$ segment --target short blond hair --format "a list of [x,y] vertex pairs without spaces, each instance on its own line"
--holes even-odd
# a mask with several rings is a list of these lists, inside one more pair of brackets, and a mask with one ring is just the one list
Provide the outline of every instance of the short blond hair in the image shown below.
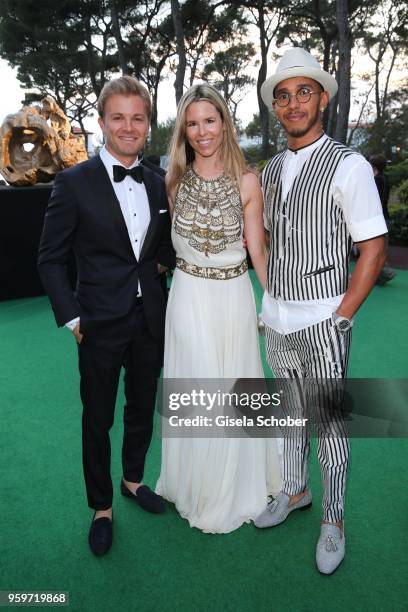
[[97,110],[100,117],[103,117],[105,106],[108,98],[113,95],[119,95],[130,96],[132,95],[139,96],[143,99],[147,116],[150,122],[152,108],[151,99],[148,91],[144,85],[133,76],[125,75],[118,78],[113,79],[105,83],[98,98],[97,105]]

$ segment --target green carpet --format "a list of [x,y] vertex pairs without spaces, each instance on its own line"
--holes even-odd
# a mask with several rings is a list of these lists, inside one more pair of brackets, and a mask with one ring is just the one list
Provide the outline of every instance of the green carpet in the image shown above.
[[[192,528],[170,507],[165,516],[148,515],[119,495],[122,420],[120,395],[112,436],[113,448],[112,470],[115,486],[113,548],[104,559],[91,556],[86,540],[92,512],[87,509],[82,478],[80,430],[81,410],[79,398],[76,348],[68,330],[57,330],[46,297],[0,303],[1,370],[0,375],[1,426],[0,445],[1,479],[0,590],[70,591],[70,610],[96,611],[251,611],[400,611],[407,609],[407,439],[353,439],[346,508],[347,556],[339,571],[331,577],[320,576],[314,566],[314,549],[319,530],[321,490],[319,471],[313,447],[311,467],[311,482],[315,503],[310,511],[289,517],[285,524],[275,529],[259,531],[249,524],[228,535],[208,535]],[[375,287],[356,321],[349,373],[352,377],[402,378],[407,376],[406,353],[408,330],[408,272],[400,271],[394,281],[384,288]],[[160,440],[155,434],[147,462],[146,483],[154,485],[159,472]]]

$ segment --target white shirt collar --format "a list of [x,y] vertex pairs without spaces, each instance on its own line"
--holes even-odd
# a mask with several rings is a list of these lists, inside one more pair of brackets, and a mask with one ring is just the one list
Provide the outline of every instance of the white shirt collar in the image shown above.
[[[101,159],[105,166],[111,178],[113,174],[113,165],[120,165],[125,167],[123,163],[118,160],[107,150],[105,144],[100,151],[99,155],[100,155]],[[139,161],[137,157],[133,164],[128,168],[132,168],[139,165]]]
[[318,139],[309,145],[296,150],[287,149],[287,153],[290,158],[295,157],[299,155],[303,156],[303,155],[307,156],[309,154],[314,150],[323,144],[328,138],[328,137],[324,132]]

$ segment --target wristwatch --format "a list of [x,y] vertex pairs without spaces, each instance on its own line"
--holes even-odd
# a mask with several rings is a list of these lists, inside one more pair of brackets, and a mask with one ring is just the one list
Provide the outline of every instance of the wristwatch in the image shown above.
[[339,332],[342,333],[348,332],[351,328],[353,324],[353,320],[351,320],[334,312],[332,316],[333,321]]

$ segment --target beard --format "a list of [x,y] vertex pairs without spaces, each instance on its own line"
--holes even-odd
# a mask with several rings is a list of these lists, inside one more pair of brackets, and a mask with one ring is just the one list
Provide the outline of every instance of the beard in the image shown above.
[[319,107],[318,109],[317,107],[315,112],[309,119],[304,127],[300,128],[292,127],[288,127],[285,121],[280,121],[281,125],[285,130],[288,135],[294,138],[299,138],[305,136],[310,131],[318,125],[320,125],[321,120]]

